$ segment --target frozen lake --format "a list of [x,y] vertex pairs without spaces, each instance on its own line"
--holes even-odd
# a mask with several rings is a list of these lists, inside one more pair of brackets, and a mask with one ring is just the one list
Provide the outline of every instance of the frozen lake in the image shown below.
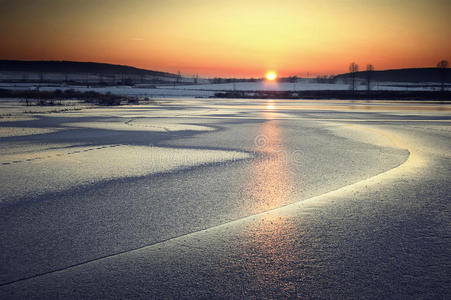
[[0,298],[103,298],[107,297],[130,298],[282,297],[323,298],[447,298],[451,284],[450,194],[451,162],[451,104],[434,102],[298,100],[200,99],[161,99],[152,105],[105,107],[57,113],[41,112],[22,114],[15,104],[0,101],[0,107],[14,110],[14,114],[0,119]]

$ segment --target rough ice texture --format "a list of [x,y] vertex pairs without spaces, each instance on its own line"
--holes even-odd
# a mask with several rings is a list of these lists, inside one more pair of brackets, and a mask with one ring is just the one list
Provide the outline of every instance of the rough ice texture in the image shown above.
[[215,129],[209,127],[197,125],[184,124],[175,122],[171,123],[167,122],[161,122],[150,120],[135,120],[128,122],[90,122],[68,123],[64,124],[65,126],[72,127],[91,128],[111,130],[128,131],[151,131],[155,132],[176,131],[210,131]]
[[57,131],[59,129],[51,128],[39,128],[19,127],[0,127],[0,138],[3,137],[24,136],[40,134],[49,133]]
[[12,197],[13,198],[38,195],[47,192],[54,192],[72,187],[96,182],[109,179],[142,176],[155,173],[167,172],[178,169],[187,168],[200,165],[231,160],[241,160],[249,157],[248,153],[233,151],[201,150],[193,149],[177,149],[157,147],[106,145],[108,146],[84,147],[78,147],[45,151],[32,154],[8,155],[2,156],[0,167],[0,181],[4,184],[0,185],[0,202]]

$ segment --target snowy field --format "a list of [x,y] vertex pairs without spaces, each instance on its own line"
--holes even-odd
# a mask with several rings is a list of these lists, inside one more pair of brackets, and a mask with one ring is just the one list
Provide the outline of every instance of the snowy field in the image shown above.
[[[158,85],[153,88],[148,85],[124,86],[97,87],[81,86],[70,86],[54,84],[28,83],[0,83],[0,88],[12,90],[35,90],[46,91],[65,90],[72,89],[78,91],[93,91],[101,93],[108,93],[144,97],[212,97],[216,92],[233,91],[313,91],[338,90],[349,90],[351,86],[347,83],[338,83],[334,84],[322,83],[315,83],[314,80],[299,80],[295,83],[281,82],[269,82],[265,81],[228,83],[219,84],[177,85]],[[436,91],[441,89],[436,83],[423,83],[419,84],[394,82],[373,82],[371,89],[375,91]],[[357,90],[367,90],[367,85],[361,82],[356,85]]]
[[[296,82],[291,83],[287,82],[269,82],[265,81],[253,82],[228,83],[218,84],[190,85],[184,86],[177,86],[173,89],[197,90],[228,91],[296,91],[346,90],[350,90],[350,84],[346,83],[337,83],[333,84],[329,83],[317,83],[313,80],[299,80]],[[411,91],[432,90],[438,90],[440,87],[419,87],[415,84],[398,82],[381,82],[379,83],[372,83],[371,89],[377,91],[402,91],[407,90]],[[367,90],[367,85],[363,82],[358,82],[356,89],[359,90]],[[434,83],[424,83],[424,85],[431,85]]]
[[[1,111],[14,110],[15,115],[0,119],[0,299],[109,298],[309,298],[406,299],[411,298],[446,299],[451,285],[449,224],[450,220],[451,103],[447,102],[395,101],[291,100],[164,98],[150,105],[131,105],[60,112],[22,112],[9,101],[0,101]],[[131,93],[137,89],[117,88]]]

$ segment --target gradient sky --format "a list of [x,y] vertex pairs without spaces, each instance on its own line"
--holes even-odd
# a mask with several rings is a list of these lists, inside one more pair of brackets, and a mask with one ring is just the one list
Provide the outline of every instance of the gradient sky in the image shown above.
[[364,68],[369,63],[374,64],[377,69],[435,66],[440,59],[451,60],[451,0],[308,0],[249,0],[19,0],[0,0],[0,59],[57,60],[92,61],[131,65],[149,69],[173,72],[181,71],[184,75],[262,77],[267,70],[276,70],[280,75],[335,74],[346,72],[350,62],[354,61]]

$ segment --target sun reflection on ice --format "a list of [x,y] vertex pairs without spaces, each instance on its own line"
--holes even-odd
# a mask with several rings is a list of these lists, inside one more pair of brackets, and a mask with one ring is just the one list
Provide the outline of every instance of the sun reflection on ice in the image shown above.
[[[251,278],[248,283],[248,290],[250,294],[260,291],[262,286],[269,287],[273,290],[278,297],[283,296],[287,297],[300,291],[301,282],[308,277],[308,272],[313,261],[304,260],[305,252],[311,252],[304,244],[304,237],[308,235],[293,222],[291,218],[282,215],[272,214],[268,214],[261,218],[257,219],[242,233],[244,237],[241,251],[245,268],[249,278]],[[296,237],[289,234],[293,232],[296,232]],[[298,262],[303,262],[302,266]]]
[[266,104],[266,109],[269,110],[274,110],[275,108],[274,101],[272,100],[268,100],[268,102]]
[[[248,283],[248,290],[250,294],[260,291],[261,286],[272,286],[278,295],[286,296],[296,294],[300,283],[305,277],[303,266],[297,267],[304,250],[299,244],[305,234],[301,229],[296,228],[291,218],[277,213],[273,211],[255,219],[250,226],[246,227],[241,233],[244,237],[242,245],[241,263],[244,267],[250,279]],[[284,143],[284,139],[277,115],[273,112],[266,110],[262,113],[266,120],[260,127],[255,142],[255,150],[257,157],[251,168],[248,187],[249,196],[252,200],[247,208],[251,213],[263,212],[289,204],[292,200],[294,188],[294,180],[292,171],[289,164],[289,152]],[[266,107],[274,105],[273,100],[268,100]],[[296,232],[296,238],[289,235]]]
[[290,202],[290,195],[293,191],[292,174],[289,169],[288,162],[288,153],[284,147],[283,140],[279,126],[279,121],[275,119],[271,119],[273,114],[269,113],[265,114],[269,120],[262,124],[255,140],[255,150],[257,158],[251,167],[250,180],[247,189],[247,197],[251,198],[249,210],[254,213],[268,210],[285,205]]

